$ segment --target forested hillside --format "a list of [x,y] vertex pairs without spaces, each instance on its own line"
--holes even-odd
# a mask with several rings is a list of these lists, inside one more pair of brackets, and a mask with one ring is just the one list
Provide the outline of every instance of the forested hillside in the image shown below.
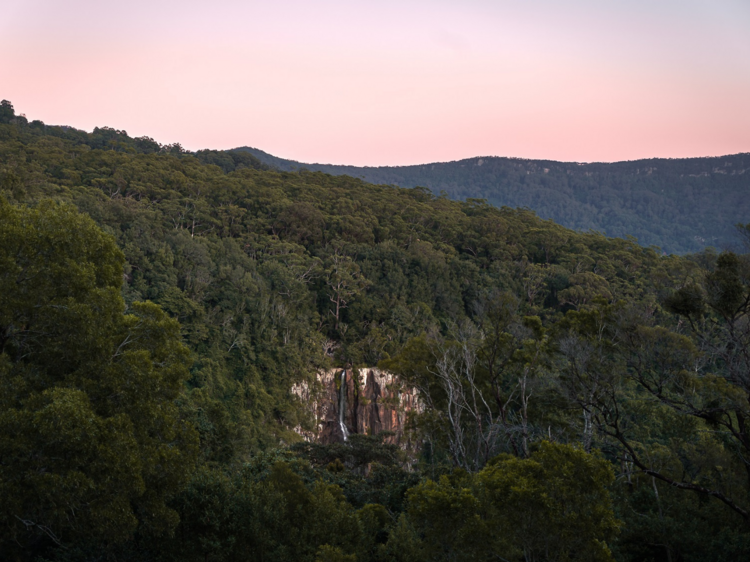
[[[417,562],[459,560],[558,561],[747,560],[750,547],[750,253],[707,251],[687,257],[667,256],[629,240],[570,230],[523,210],[450,200],[424,190],[372,184],[347,176],[273,170],[245,152],[186,151],[105,127],[89,133],[18,118],[7,101],[0,109],[0,551],[6,560]],[[295,382],[313,387],[320,369],[377,366],[398,375],[403,384],[418,388],[425,410],[411,417],[408,429],[419,450],[407,452],[384,442],[384,435],[350,435],[347,441],[325,445],[303,441],[296,429],[311,428],[310,408],[290,391]],[[750,223],[738,232],[750,244]]]
[[724,249],[734,244],[734,225],[745,220],[750,213],[750,153],[711,158],[669,159],[652,159],[627,162],[582,164],[512,158],[480,157],[452,162],[390,167],[363,167],[300,163],[275,157],[257,149],[245,147],[240,149],[254,155],[263,162],[280,170],[289,171],[304,169],[338,175],[350,175],[371,183],[397,185],[403,187],[425,186],[437,194],[444,192],[453,199],[481,198],[496,206],[527,207],[545,219],[550,219],[569,228],[583,231],[594,230],[612,237],[635,236],[643,246],[657,246],[668,253],[696,252],[708,247]]

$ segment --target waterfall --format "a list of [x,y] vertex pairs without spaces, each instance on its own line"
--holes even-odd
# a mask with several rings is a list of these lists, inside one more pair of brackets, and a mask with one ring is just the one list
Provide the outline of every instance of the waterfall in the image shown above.
[[349,433],[346,427],[345,421],[346,413],[346,370],[342,370],[341,377],[339,404],[339,422],[344,441],[347,440]]

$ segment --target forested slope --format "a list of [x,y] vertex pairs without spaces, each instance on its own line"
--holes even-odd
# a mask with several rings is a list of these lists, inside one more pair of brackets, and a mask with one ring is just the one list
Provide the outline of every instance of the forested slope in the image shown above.
[[[245,153],[205,151],[193,154],[105,127],[89,133],[18,119],[11,110],[0,114],[0,551],[10,560],[268,561],[599,560],[745,560],[750,552],[750,409],[750,255],[708,252],[689,257],[668,256],[630,241],[568,230],[529,211],[437,197],[426,190],[372,184],[347,176],[273,170]],[[303,442],[293,428],[310,426],[309,408],[289,392],[295,382],[313,382],[320,368],[376,366],[396,373],[405,384],[418,387],[426,408],[408,426],[421,450],[411,458],[376,435],[352,435],[347,442],[324,446]]]
[[544,219],[550,219],[569,228],[583,231],[594,230],[613,237],[634,236],[644,246],[656,245],[669,253],[697,252],[707,247],[723,249],[734,243],[734,225],[745,220],[750,212],[750,153],[709,158],[671,159],[651,159],[625,162],[584,164],[496,157],[481,157],[451,162],[389,167],[363,167],[300,163],[275,157],[257,149],[245,147],[237,150],[246,151],[270,166],[287,171],[304,169],[338,175],[350,175],[375,184],[391,184],[403,187],[424,186],[436,193],[444,192],[453,199],[481,198],[496,206],[528,207]]

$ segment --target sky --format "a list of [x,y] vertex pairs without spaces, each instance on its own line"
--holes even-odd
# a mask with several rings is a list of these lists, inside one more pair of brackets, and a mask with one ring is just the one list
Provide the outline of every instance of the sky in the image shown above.
[[201,0],[121,0],[3,0],[0,10],[0,99],[7,99],[28,118],[90,130],[99,125],[125,130],[132,136],[149,136],[164,144],[178,142],[190,150],[252,146],[297,161],[359,165],[406,165],[491,155],[581,162],[630,160],[651,157],[695,157],[750,152],[750,1],[746,0],[346,0]]

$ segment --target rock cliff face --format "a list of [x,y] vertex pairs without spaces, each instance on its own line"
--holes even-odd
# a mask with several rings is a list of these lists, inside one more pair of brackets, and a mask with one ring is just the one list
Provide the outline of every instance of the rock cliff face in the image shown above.
[[317,423],[313,431],[296,430],[307,440],[327,444],[346,440],[352,434],[377,434],[384,431],[393,432],[385,441],[406,448],[413,448],[415,444],[409,443],[404,431],[408,412],[422,410],[417,389],[405,387],[395,375],[375,368],[356,369],[333,369],[318,374],[318,388],[311,389],[306,383],[295,385],[292,390],[303,402],[307,403]]

